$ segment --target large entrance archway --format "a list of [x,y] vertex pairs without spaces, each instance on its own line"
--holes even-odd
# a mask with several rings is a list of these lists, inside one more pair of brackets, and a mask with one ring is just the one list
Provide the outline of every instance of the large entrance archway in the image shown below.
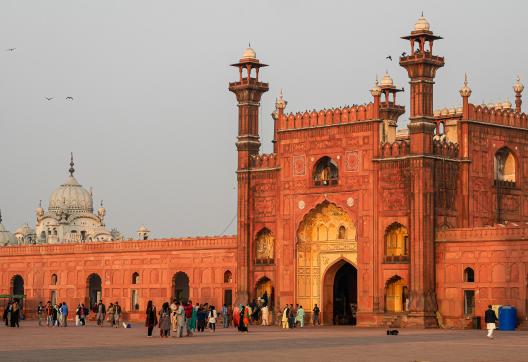
[[338,261],[327,270],[324,276],[323,290],[322,321],[325,324],[347,324],[356,325],[357,297],[357,270],[353,265],[342,259]]
[[[357,272],[354,266],[357,262],[356,228],[347,212],[333,203],[324,201],[308,213],[300,224],[297,233],[297,240],[296,301],[309,313],[318,305],[322,313],[322,320],[324,324],[341,323],[354,324],[355,310],[357,303]],[[335,315],[340,317],[334,321],[334,305],[335,309]]]
[[102,298],[102,284],[101,279],[99,275],[94,273],[87,278],[88,294],[88,301],[90,309],[93,309]]
[[182,272],[177,272],[173,277],[173,298],[181,302],[189,301],[189,278],[186,273]]

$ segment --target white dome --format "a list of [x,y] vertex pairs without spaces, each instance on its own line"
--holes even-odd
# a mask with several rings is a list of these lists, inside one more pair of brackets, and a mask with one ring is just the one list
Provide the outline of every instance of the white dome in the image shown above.
[[27,224],[25,224],[17,229],[16,228],[15,234],[19,234],[25,236],[29,235],[33,235],[35,234],[35,230],[28,226],[30,225]]
[[68,177],[65,183],[53,192],[50,198],[48,211],[58,212],[62,209],[68,213],[93,212],[93,201],[92,196],[89,191],[88,191],[79,184],[73,175]]
[[382,80],[381,81],[381,85],[384,86],[393,86],[393,81],[389,74],[387,73],[386,72]]
[[423,15],[418,19],[418,20],[415,25],[415,31],[429,31],[430,25]]
[[252,59],[256,59],[256,53],[251,47],[247,47],[249,48],[246,48],[242,56],[243,59],[251,58]]

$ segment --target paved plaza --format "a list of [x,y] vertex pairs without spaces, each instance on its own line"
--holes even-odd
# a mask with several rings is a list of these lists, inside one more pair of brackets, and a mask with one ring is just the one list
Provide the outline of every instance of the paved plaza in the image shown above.
[[130,329],[99,328],[95,326],[58,328],[39,327],[33,322],[25,322],[20,329],[0,327],[0,361],[173,361],[180,360],[193,361],[329,361],[528,361],[528,332],[496,332],[496,339],[487,340],[484,330],[429,330],[401,329],[399,336],[387,336],[384,329],[368,329],[349,327],[328,327],[282,330],[276,327],[252,327],[249,334],[240,334],[233,328],[226,329],[220,328],[214,334],[209,332],[190,338],[147,338],[145,328],[138,323]]

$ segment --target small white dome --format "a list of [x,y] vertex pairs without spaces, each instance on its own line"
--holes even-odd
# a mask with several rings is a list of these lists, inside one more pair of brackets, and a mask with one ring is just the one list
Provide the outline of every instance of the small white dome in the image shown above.
[[505,109],[511,109],[512,105],[510,101],[508,100],[506,100],[506,101],[502,103],[502,108]]
[[381,85],[384,86],[393,86],[393,80],[388,73],[385,73],[385,74],[381,82]]
[[242,59],[256,59],[256,52],[251,47],[247,47],[249,48],[246,48],[242,56]]
[[35,231],[27,224],[25,224],[17,229],[16,228],[15,234],[19,234],[23,236],[31,235],[35,234]]
[[423,15],[418,19],[418,20],[415,25],[415,31],[429,31],[430,27],[430,25]]
[[516,82],[513,87],[514,91],[517,93],[522,93],[524,89],[524,85],[520,82],[520,77],[518,76],[516,80]]
[[456,109],[457,108],[453,107],[449,109],[449,115],[455,115],[456,113]]
[[138,233],[150,232],[150,230],[148,230],[144,225],[142,226],[138,229]]
[[443,108],[441,111],[441,115],[448,115],[449,113],[449,109],[447,108]]

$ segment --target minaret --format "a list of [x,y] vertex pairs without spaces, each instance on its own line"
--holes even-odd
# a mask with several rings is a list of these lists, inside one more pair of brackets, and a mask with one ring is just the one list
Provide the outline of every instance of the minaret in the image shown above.
[[520,78],[521,77],[517,76],[516,82],[513,87],[515,94],[515,111],[519,113],[521,112],[522,98],[522,93],[524,89],[524,85],[520,82]]
[[284,110],[288,102],[287,101],[283,99],[283,94],[282,89],[281,89],[279,97],[276,99],[274,112],[272,112],[272,116],[274,120],[274,138],[272,142],[273,144],[273,152],[277,154],[278,148],[277,141],[279,124],[280,120],[284,114]]
[[[382,143],[387,142],[391,143],[396,141],[396,131],[398,118],[405,112],[404,106],[398,106],[396,103],[396,94],[404,90],[396,87],[390,75],[386,72],[380,84],[378,86],[377,79],[375,88],[378,87],[384,99],[378,98],[379,106],[379,116],[383,121]],[[376,98],[374,104],[376,107]]]
[[422,14],[410,35],[401,37],[410,41],[411,51],[409,55],[400,57],[400,65],[407,70],[410,80],[410,122],[408,126],[410,135],[410,150],[413,157],[410,163],[410,264],[409,268],[410,306],[409,323],[413,325],[424,327],[437,327],[435,315],[437,308],[435,288],[434,229],[434,192],[433,188],[434,160],[431,156],[433,149],[433,132],[435,128],[433,121],[433,88],[436,71],[444,65],[444,58],[433,54],[433,42],[442,38],[433,34],[427,21]]
[[251,211],[252,202],[251,187],[251,157],[257,155],[261,146],[259,135],[259,112],[261,95],[269,90],[268,84],[259,81],[259,69],[267,65],[261,63],[256,57],[255,51],[250,46],[244,52],[239,62],[231,65],[239,69],[239,81],[229,83],[229,90],[236,95],[238,106],[238,133],[236,145],[238,154],[238,168],[237,172],[238,192],[237,263],[237,293],[236,302],[245,304],[249,302],[250,280],[250,247],[253,233],[252,226],[253,215]]

